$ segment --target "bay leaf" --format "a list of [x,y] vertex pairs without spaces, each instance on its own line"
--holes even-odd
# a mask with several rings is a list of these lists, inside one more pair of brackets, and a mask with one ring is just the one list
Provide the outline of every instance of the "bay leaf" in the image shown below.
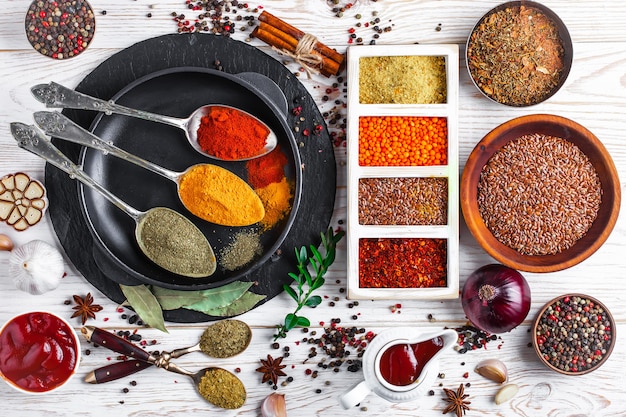
[[123,293],[134,310],[144,323],[163,332],[168,333],[167,329],[165,327],[162,308],[154,295],[147,286],[143,285],[133,286],[127,286],[120,284],[120,287]]
[[247,291],[239,298],[227,306],[211,309],[203,310],[201,312],[211,316],[225,317],[229,316],[233,316],[245,313],[257,305],[260,301],[264,300],[267,296],[257,294],[250,291]]
[[200,311],[207,309],[225,307],[242,296],[254,283],[250,282],[236,281],[216,288],[198,291],[183,291],[167,289],[159,287],[152,287],[152,291],[161,306],[162,310],[172,310],[180,308],[186,308]]

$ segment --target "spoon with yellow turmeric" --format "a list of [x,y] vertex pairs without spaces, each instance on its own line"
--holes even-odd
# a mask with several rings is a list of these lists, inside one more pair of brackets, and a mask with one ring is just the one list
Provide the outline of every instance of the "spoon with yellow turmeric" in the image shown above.
[[[78,92],[51,81],[49,84],[40,84],[32,87],[31,91],[34,97],[45,104],[49,108],[67,108],[99,111],[108,114],[114,113],[173,126],[183,130],[188,141],[195,150],[204,155],[215,159],[227,161],[239,161],[253,159],[270,153],[277,145],[278,140],[276,135],[267,124],[253,115],[236,108],[220,104],[213,104],[201,106],[191,113],[189,117],[182,119],[130,108]],[[222,139],[224,130],[234,139],[228,142],[233,146],[228,146]],[[245,148],[239,145],[246,142]],[[236,126],[247,127],[237,129]]]
[[178,196],[185,207],[193,214],[200,218],[216,224],[228,226],[247,226],[261,221],[265,215],[265,210],[262,202],[259,197],[245,181],[227,169],[211,164],[200,164],[194,165],[182,172],[175,172],[167,169],[129,153],[103,140],[75,123],[70,119],[58,112],[39,111],[33,115],[36,124],[49,135],[102,151],[142,167],[173,181],[177,184]]

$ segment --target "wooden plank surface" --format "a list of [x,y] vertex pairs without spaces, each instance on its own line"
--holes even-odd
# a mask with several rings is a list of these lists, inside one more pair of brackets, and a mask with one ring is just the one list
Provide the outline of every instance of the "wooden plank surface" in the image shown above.
[[[615,229],[603,247],[588,260],[565,271],[547,274],[524,273],[532,288],[532,307],[526,322],[486,349],[462,355],[453,352],[443,357],[439,368],[446,375],[432,386],[435,394],[410,403],[392,404],[370,394],[359,407],[344,411],[338,403],[338,394],[361,379],[361,373],[320,369],[317,379],[305,374],[307,369],[315,370],[320,357],[306,361],[310,346],[300,341],[306,335],[296,328],[276,351],[272,347],[274,328],[294,306],[285,294],[239,317],[253,327],[253,341],[247,352],[230,360],[212,360],[197,352],[176,361],[193,370],[213,363],[231,370],[238,368],[250,396],[244,407],[235,411],[220,411],[199,398],[188,378],[152,368],[126,379],[99,386],[88,385],[81,380],[90,370],[110,362],[116,355],[82,343],[83,359],[77,376],[63,390],[40,397],[25,396],[0,383],[3,416],[27,416],[106,415],[133,416],[260,415],[260,402],[274,390],[260,383],[259,360],[269,354],[280,356],[285,345],[291,347],[286,370],[293,382],[276,390],[286,395],[288,416],[354,415],[439,416],[444,408],[440,384],[449,388],[470,382],[467,392],[472,402],[468,416],[626,416],[622,370],[626,368],[626,349],[621,336],[626,324],[626,287],[623,282],[626,223],[622,210]],[[492,128],[512,118],[529,113],[554,113],[580,122],[598,136],[613,157],[622,181],[626,178],[626,42],[626,4],[612,0],[586,1],[551,0],[542,2],[560,15],[570,30],[575,50],[573,69],[563,89],[547,102],[528,109],[512,109],[488,102],[472,85],[462,58],[460,64],[459,113],[460,173],[473,146]],[[72,60],[54,61],[33,52],[24,35],[23,19],[30,0],[7,0],[0,18],[0,175],[21,171],[43,180],[43,161],[18,149],[9,132],[10,121],[32,123],[31,113],[43,108],[28,92],[31,85],[53,80],[73,87],[103,61],[118,51],[144,39],[177,31],[171,12],[188,13],[184,0],[90,0],[98,19],[95,39],[87,51]],[[393,30],[382,34],[377,44],[458,43],[463,54],[466,37],[478,18],[499,1],[359,0],[338,19],[326,0],[266,0],[249,6],[260,6],[343,53],[348,44],[348,29],[367,19],[374,13]],[[528,346],[530,322],[542,305],[555,296],[573,291],[586,293],[604,301],[617,320],[618,343],[609,361],[599,370],[588,375],[564,378],[542,366]],[[362,301],[351,309],[344,291],[346,283],[346,246],[342,241],[336,261],[320,294],[326,298],[319,308],[304,311],[313,324],[310,331],[322,332],[320,321],[327,325],[332,318],[340,318],[343,325],[357,326],[376,332],[392,326],[455,327],[466,322],[459,300],[431,301]],[[0,253],[0,323],[20,312],[41,308],[69,318],[72,307],[63,303],[73,295],[91,292],[104,309],[92,324],[111,330],[136,330],[117,311],[118,306],[96,290],[67,261],[67,275],[57,290],[37,297],[15,290],[7,272],[9,253]],[[511,381],[520,385],[520,393],[511,401],[496,407],[493,401],[497,386],[472,372],[476,363],[485,358],[500,358],[509,368]],[[138,331],[145,339],[158,341],[154,349],[165,350],[195,344],[206,324],[168,324],[169,334],[140,327]],[[493,261],[476,243],[461,220],[460,229],[460,285],[475,268]],[[322,97],[337,79],[314,76],[310,80],[302,72],[299,77],[323,112],[332,110],[335,100],[345,100],[340,88],[325,102]],[[338,184],[332,225],[337,227],[346,220],[346,148],[337,147]],[[0,222],[0,233],[8,234],[18,246],[36,238],[58,245],[48,217],[35,227],[19,234]],[[281,61],[288,61],[255,39],[249,42]],[[362,27],[356,30],[368,43],[373,31]],[[248,32],[237,31],[233,38],[246,42]],[[391,305],[402,304],[399,312],[392,313]],[[285,63],[295,73],[299,65]],[[328,305],[337,296],[334,308]]]

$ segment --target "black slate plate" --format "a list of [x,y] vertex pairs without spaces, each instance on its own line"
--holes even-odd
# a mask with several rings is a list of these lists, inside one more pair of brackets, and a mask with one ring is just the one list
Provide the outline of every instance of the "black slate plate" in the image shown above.
[[[285,175],[293,190],[292,208],[276,226],[259,234],[263,251],[246,265],[233,271],[221,267],[222,251],[229,246],[238,233],[259,233],[260,226],[234,227],[221,226],[204,221],[189,213],[178,198],[176,183],[140,167],[87,147],[80,158],[84,171],[96,181],[134,208],[143,211],[156,207],[168,207],[186,216],[204,233],[216,254],[218,265],[216,272],[206,277],[190,278],[170,273],[148,260],[138,247],[134,233],[135,221],[90,188],[82,187],[81,200],[87,222],[94,237],[95,258],[100,269],[112,279],[127,285],[148,284],[178,290],[200,290],[224,285],[252,272],[264,264],[283,242],[296,216],[301,194],[301,166],[299,153],[292,132],[286,121],[287,109],[278,109],[269,97],[248,82],[248,77],[271,86],[269,79],[261,80],[259,74],[232,75],[215,70],[192,67],[177,67],[150,74],[132,83],[113,97],[115,102],[128,107],[181,118],[187,117],[197,108],[205,104],[223,104],[244,110],[267,123],[277,136],[280,150],[286,157]],[[245,180],[248,174],[245,162],[233,162],[213,160],[201,155],[192,148],[181,129],[125,116],[99,114],[92,126],[92,131],[103,140],[174,172],[182,172],[194,164],[211,164],[221,166]],[[120,269],[128,275],[123,277],[114,273]]]
[[[314,101],[300,82],[283,65],[252,46],[224,37],[205,34],[173,34],[150,39],[134,45],[110,57],[90,73],[76,86],[76,90],[104,99],[109,99],[126,86],[139,78],[163,69],[185,66],[207,68],[214,68],[217,60],[227,73],[258,72],[272,79],[283,91],[289,104],[303,106],[300,116],[289,115],[287,123],[294,126],[299,118],[303,118],[300,131],[306,127],[312,129],[315,124],[324,125],[322,116]],[[296,136],[296,142],[303,144],[298,148],[304,169],[302,175],[302,195],[297,217],[281,248],[281,255],[273,257],[256,271],[240,279],[259,283],[252,290],[266,296],[265,303],[281,292],[283,284],[291,281],[287,274],[296,269],[293,248],[311,244],[319,245],[320,235],[329,225],[334,205],[336,185],[336,169],[333,147],[328,132],[325,127],[319,134],[306,137]],[[78,184],[54,167],[46,165],[45,180],[50,203],[49,212],[54,229],[67,255],[82,275],[94,286],[115,302],[121,303],[125,299],[117,283],[101,271],[94,259],[93,250],[94,242],[81,213]],[[181,309],[164,312],[165,319],[174,322],[198,322],[218,319],[196,312]],[[85,111],[65,110],[64,114],[88,129],[98,113]],[[74,161],[78,162],[82,147],[56,139],[53,143]]]

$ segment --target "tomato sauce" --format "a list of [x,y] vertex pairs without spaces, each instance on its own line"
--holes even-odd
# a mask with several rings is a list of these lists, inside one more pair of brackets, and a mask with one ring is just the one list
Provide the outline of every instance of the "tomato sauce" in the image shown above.
[[73,331],[64,321],[50,314],[42,312],[36,312],[19,315],[6,324],[0,335],[0,371],[7,380],[22,389],[33,392],[42,392],[52,390],[68,380],[76,368],[78,356],[78,348]]
[[434,357],[437,352],[442,349],[444,345],[444,340],[440,335],[434,338],[414,344],[402,344],[393,345],[383,352],[380,362],[380,369],[382,377],[390,384],[398,386],[404,386],[415,382],[430,359]]

